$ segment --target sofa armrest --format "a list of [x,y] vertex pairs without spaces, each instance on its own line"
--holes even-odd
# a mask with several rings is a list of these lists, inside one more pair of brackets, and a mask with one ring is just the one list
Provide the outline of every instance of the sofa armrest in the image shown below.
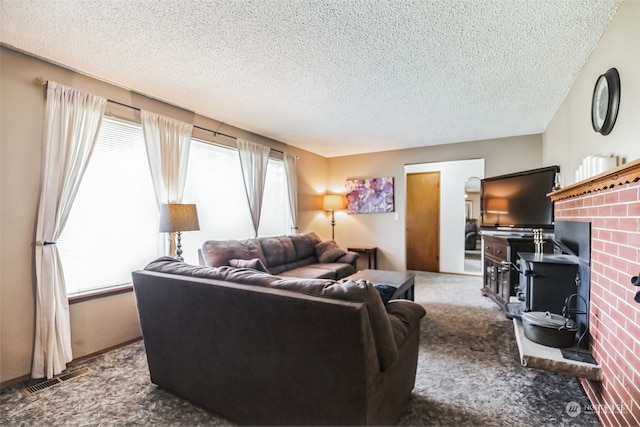
[[353,265],[354,268],[357,272],[357,261],[359,257],[359,254],[355,252],[348,251],[346,254],[334,261],[340,263],[345,263]]
[[419,328],[420,321],[426,314],[426,312],[422,306],[412,301],[397,299],[399,300],[391,300],[386,306],[386,310],[391,324],[396,345],[400,348],[413,329]]

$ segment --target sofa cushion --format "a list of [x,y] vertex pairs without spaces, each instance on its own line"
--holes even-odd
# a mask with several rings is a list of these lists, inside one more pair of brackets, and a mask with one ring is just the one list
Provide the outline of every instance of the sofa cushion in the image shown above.
[[315,251],[315,247],[321,240],[314,232],[290,236],[263,237],[258,239],[266,260],[266,265],[272,273],[277,274],[283,271],[317,262]]
[[315,264],[313,264],[308,266],[298,267],[287,270],[277,274],[282,277],[293,278],[316,279],[331,279],[335,280],[336,276],[335,271],[331,269],[317,268]]
[[207,266],[214,267],[229,265],[230,259],[242,259],[249,260],[257,257],[267,268],[269,265],[266,261],[261,245],[257,239],[248,239],[246,240],[226,240],[222,241],[210,240],[203,243],[201,251],[203,260]]
[[[306,266],[316,263],[317,259],[315,255],[315,245],[321,241],[314,232],[290,236],[265,237],[257,239],[260,243],[267,262],[266,266],[272,274],[281,274],[297,268]],[[308,277],[306,276],[297,276],[300,277]]]
[[264,237],[258,239],[266,260],[266,264],[269,268],[296,261],[298,259],[295,248],[289,236],[278,236],[274,237]]
[[289,236],[294,247],[296,252],[297,259],[310,258],[315,258],[315,245],[321,242],[320,238],[315,232],[310,232],[306,233]]
[[309,266],[318,262],[314,254],[312,257],[309,257],[282,264],[269,266],[269,269],[272,274],[280,275],[297,268]]
[[229,260],[229,265],[233,267],[240,268],[248,268],[268,273],[270,273],[269,271],[259,258],[254,258],[249,260],[241,259],[233,259]]
[[[352,264],[340,263],[334,262],[336,263],[314,263],[295,267],[292,265],[288,265],[288,267],[282,271],[278,272],[277,275],[284,277],[313,278],[321,278],[337,280],[348,276],[355,273],[355,269]],[[277,270],[283,266],[281,266],[274,268]],[[276,274],[274,271],[271,271],[272,274]]]
[[346,277],[355,273],[356,271],[352,264],[341,263],[337,262],[331,263],[320,263],[312,264],[307,267],[333,271],[333,276],[330,278],[337,279]]
[[315,247],[315,253],[317,258],[320,263],[330,263],[335,261],[348,253],[342,249],[333,240],[329,240],[324,242],[318,243]]

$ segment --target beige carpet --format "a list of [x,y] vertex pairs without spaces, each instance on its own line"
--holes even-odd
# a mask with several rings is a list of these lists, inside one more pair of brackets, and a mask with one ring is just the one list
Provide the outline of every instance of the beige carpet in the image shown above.
[[[577,380],[573,378],[525,368],[520,365],[512,324],[498,310],[492,302],[480,295],[481,277],[424,273],[416,273],[416,300],[425,307],[427,314],[421,325],[421,341],[417,378],[414,392],[400,420],[400,425],[493,426],[569,426],[600,425],[597,416],[586,410],[588,401]],[[28,397],[20,392],[26,384],[3,390],[0,394],[0,426],[118,426],[153,425],[164,426],[227,425],[231,423],[161,389],[150,383],[143,345],[139,342],[78,364],[92,368],[92,373],[72,379]],[[568,414],[566,407],[575,401],[581,409],[580,414]]]

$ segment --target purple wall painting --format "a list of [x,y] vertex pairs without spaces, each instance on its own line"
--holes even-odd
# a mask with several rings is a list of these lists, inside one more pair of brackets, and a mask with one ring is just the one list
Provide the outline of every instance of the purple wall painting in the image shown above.
[[394,192],[393,177],[385,177],[383,178],[361,179],[350,179],[345,182],[347,205],[347,213],[385,213],[394,211]]

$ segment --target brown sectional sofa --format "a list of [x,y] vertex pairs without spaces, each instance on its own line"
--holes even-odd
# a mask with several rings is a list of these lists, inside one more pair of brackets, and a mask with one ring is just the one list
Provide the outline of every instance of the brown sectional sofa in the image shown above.
[[359,281],[340,282],[326,279],[303,279],[279,277],[247,268],[192,266],[164,256],[151,263],[143,270],[132,273],[136,300],[152,382],[239,424],[262,425],[361,425],[397,423],[414,387],[418,353],[420,319],[426,314],[422,306],[407,300],[392,300],[385,305],[377,291],[370,283]]
[[356,265],[359,254],[342,250],[332,241],[322,241],[314,232],[289,236],[266,237],[243,240],[211,240],[204,243],[200,251],[200,264],[212,267],[226,266],[233,265],[236,260],[251,261],[259,260],[257,268],[269,273],[287,277],[341,279],[356,272]]

